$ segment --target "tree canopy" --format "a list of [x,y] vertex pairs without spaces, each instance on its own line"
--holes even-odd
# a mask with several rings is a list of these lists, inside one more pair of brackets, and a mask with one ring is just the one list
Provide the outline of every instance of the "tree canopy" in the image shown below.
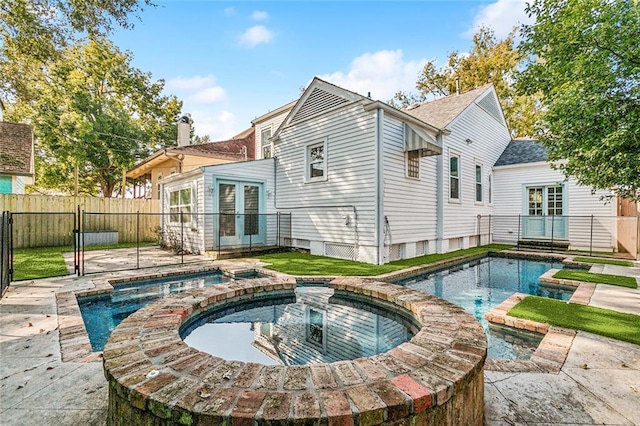
[[517,80],[521,94],[542,93],[545,110],[538,127],[539,138],[547,149],[550,161],[558,161],[557,166],[567,176],[574,176],[579,183],[595,189],[610,190],[622,197],[640,201],[640,6],[635,1],[584,0],[575,2],[559,0],[534,0],[526,10],[537,19],[535,24],[524,27],[521,49],[529,56],[530,63]]
[[132,67],[130,54],[121,52],[110,42],[103,38],[80,42],[66,48],[34,84],[39,87],[39,97],[28,102],[17,102],[15,114],[31,118],[38,143],[39,163],[37,169],[39,186],[68,193],[73,192],[75,168],[79,169],[80,191],[90,195],[112,196],[118,187],[124,171],[132,166],[136,160],[147,155],[154,149],[175,143],[175,119],[183,105],[175,97],[162,95],[164,81],[152,81],[151,75]]
[[456,93],[458,81],[461,91],[467,91],[492,82],[500,99],[509,128],[514,136],[524,136],[532,134],[537,115],[537,97],[535,93],[525,95],[516,93],[514,75],[522,63],[520,54],[514,43],[515,30],[503,40],[498,40],[493,30],[482,26],[473,37],[471,49],[468,53],[451,52],[445,66],[437,67],[435,59],[425,65],[416,82],[419,95],[415,96],[401,92],[397,93],[392,102],[397,105],[406,106],[414,102],[422,102],[430,96],[446,96]]

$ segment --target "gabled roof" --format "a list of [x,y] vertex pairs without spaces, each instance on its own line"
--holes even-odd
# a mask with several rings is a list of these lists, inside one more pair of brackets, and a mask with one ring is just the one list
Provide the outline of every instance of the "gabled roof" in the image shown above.
[[290,110],[294,107],[298,100],[298,99],[290,102],[267,113],[257,117],[250,122],[254,125],[261,122],[271,118],[282,113]]
[[435,133],[439,132],[441,129],[426,122],[418,117],[410,116],[406,111],[400,110],[379,101],[374,101],[370,98],[340,87],[316,77],[312,81],[306,89],[272,137],[273,139],[277,139],[282,129],[298,121],[302,121],[355,102],[365,102],[365,110],[369,110],[377,108],[381,108],[398,119],[424,128]]
[[253,160],[255,157],[254,128],[250,127],[229,140],[190,145],[168,148],[158,151],[137,164],[126,173],[127,177],[136,178],[143,175],[156,166],[169,159],[175,159],[182,155],[187,155],[199,157],[204,157],[222,160],[222,162],[228,162],[248,160]]
[[27,176],[33,176],[34,172],[33,155],[34,151],[33,142],[33,131],[31,126],[27,124],[8,122],[1,121],[0,124],[0,174]]
[[528,139],[515,139],[510,141],[504,151],[496,162],[495,166],[502,166],[520,164],[539,162],[547,161],[547,152],[544,146],[536,140]]
[[487,84],[460,94],[452,95],[426,102],[412,105],[402,110],[407,113],[438,128],[444,129],[469,106],[492,86],[492,84]]

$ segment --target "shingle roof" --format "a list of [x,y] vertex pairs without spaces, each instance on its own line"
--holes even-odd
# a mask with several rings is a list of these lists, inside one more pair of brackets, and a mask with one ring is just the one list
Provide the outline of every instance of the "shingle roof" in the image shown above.
[[32,127],[27,124],[4,122],[0,122],[0,173],[12,175],[22,175],[33,176],[33,171],[32,157],[33,151],[33,134]]
[[510,141],[508,145],[497,161],[495,166],[500,166],[547,161],[547,152],[543,145],[538,142],[539,141],[528,139],[515,139]]
[[438,128],[444,129],[463,111],[491,86],[491,84],[487,84],[460,94],[452,95],[405,108],[403,111],[417,118]]

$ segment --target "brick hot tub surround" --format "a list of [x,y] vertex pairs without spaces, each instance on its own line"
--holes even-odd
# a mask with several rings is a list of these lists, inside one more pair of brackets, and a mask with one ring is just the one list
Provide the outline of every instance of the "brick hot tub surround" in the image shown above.
[[225,309],[249,301],[277,297],[294,296],[295,282],[271,278],[259,278],[192,290],[162,300],[141,309],[123,321],[113,332],[104,349],[104,371],[109,384],[108,425],[253,425],[257,424],[300,425],[375,425],[379,424],[402,425],[482,425],[484,420],[483,366],[486,358],[486,337],[478,321],[458,307],[434,296],[396,285],[353,278],[338,278],[328,286],[343,295],[354,294],[359,299],[384,306],[413,319],[420,329],[412,339],[385,353],[366,358],[331,363],[299,366],[270,366],[222,359],[189,347],[179,336],[180,327],[189,319],[215,309]]

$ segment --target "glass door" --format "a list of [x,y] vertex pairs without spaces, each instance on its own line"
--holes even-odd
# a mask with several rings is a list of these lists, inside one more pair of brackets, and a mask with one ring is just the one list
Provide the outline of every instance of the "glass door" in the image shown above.
[[266,222],[260,214],[261,210],[262,184],[251,183],[218,181],[218,190],[219,233],[221,246],[240,246],[265,243],[266,238]]
[[522,226],[522,238],[545,239],[566,239],[567,233],[566,219],[564,215],[563,185],[557,185],[555,186],[548,186],[530,187],[526,188],[527,194],[527,204]]

